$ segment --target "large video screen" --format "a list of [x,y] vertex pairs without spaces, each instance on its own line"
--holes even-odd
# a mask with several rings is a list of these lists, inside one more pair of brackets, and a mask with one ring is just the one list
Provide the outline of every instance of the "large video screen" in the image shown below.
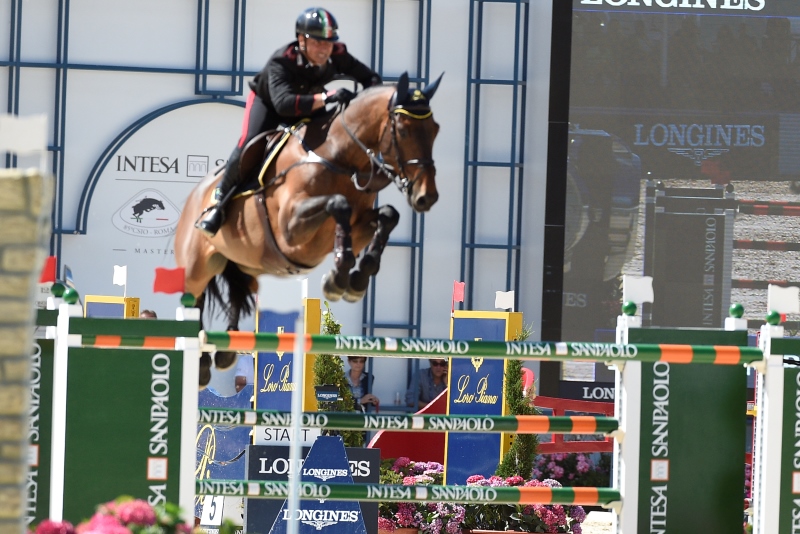
[[800,210],[800,2],[795,0],[573,0],[567,188],[561,339],[606,341],[611,338],[621,303],[621,278],[623,274],[653,276],[654,302],[642,308],[645,324],[656,326],[721,327],[731,303],[742,303],[746,319],[763,319],[767,312],[767,282],[799,280]]

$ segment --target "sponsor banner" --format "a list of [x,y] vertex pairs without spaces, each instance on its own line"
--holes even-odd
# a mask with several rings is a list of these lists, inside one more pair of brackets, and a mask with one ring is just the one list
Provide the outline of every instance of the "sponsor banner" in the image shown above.
[[800,513],[800,369],[788,367],[784,369],[783,429],[781,443],[780,504],[778,520],[780,534],[796,532]]
[[680,13],[694,15],[751,16],[763,16],[772,15],[795,16],[800,15],[800,9],[791,2],[786,2],[779,0],[573,0],[574,10],[592,10],[601,9],[608,12],[625,11],[670,14]]
[[559,384],[559,397],[569,399],[613,403],[615,399],[615,385],[613,382],[609,383],[605,382],[590,382],[568,381],[562,380]]
[[731,180],[790,180],[800,173],[800,165],[794,140],[800,132],[800,118],[797,114],[761,113],[750,113],[735,115],[679,110],[666,114],[644,110],[625,110],[599,109],[572,108],[570,114],[570,120],[581,124],[582,128],[601,129],[622,139],[641,160],[642,169],[652,177],[679,177],[683,179],[711,180],[717,183],[726,183]]
[[[255,408],[260,409],[269,409],[279,411],[291,411],[291,397],[295,387],[292,375],[293,353],[289,351],[277,351],[275,352],[258,352],[256,356],[256,372],[254,383],[256,389]],[[279,313],[268,310],[259,310],[256,332],[283,333],[294,333],[296,321],[299,312]]]
[[[505,361],[474,357],[470,358],[453,358],[450,362],[449,374],[448,415],[503,415],[503,386]],[[488,478],[493,474],[500,460],[502,440],[500,434],[488,434],[480,432],[463,433],[449,432],[446,438],[445,463],[445,484],[465,484],[469,475],[480,474]],[[453,317],[453,340],[469,340],[504,341],[506,332],[506,319]],[[474,453],[478,450],[482,451],[479,456]]]
[[[762,360],[763,355],[759,349],[745,346],[726,349],[721,354],[712,346],[693,346],[688,348],[683,345],[594,343],[588,342],[455,341],[436,339],[416,339],[420,347],[439,347],[446,344],[459,347],[459,355],[487,360],[504,360],[511,357],[527,360],[637,361],[650,362],[679,358],[686,363],[709,363],[738,364]],[[399,352],[396,339],[361,336],[340,336],[306,335],[307,352],[315,354],[324,353],[337,354],[382,355],[407,358],[444,358],[441,352],[412,347]],[[282,346],[293,346],[294,334],[259,334],[251,332],[221,332],[207,331],[207,342],[221,349],[230,348],[233,339],[237,348],[242,351],[245,345],[262,350],[276,349]],[[357,349],[343,349],[344,344],[349,346],[358,345]]]
[[[78,286],[93,288],[92,293],[102,295],[121,295],[120,287],[112,285],[113,265],[137,266],[128,270],[127,294],[138,296],[153,309],[175,310],[175,296],[152,293],[155,267],[174,267],[174,233],[182,206],[195,184],[216,167],[225,163],[241,128],[242,107],[220,102],[200,102],[171,110],[144,123],[137,128],[132,126],[96,163],[92,174],[84,177],[86,194],[79,205],[78,226],[86,232],[65,236],[63,261],[73,268]],[[213,129],[199,126],[213,124]],[[134,123],[142,118],[134,117]]]
[[[93,514],[97,504],[125,495],[147,500],[151,505],[179,501],[179,481],[183,360],[183,352],[173,351],[75,348],[70,350],[69,359],[64,483],[65,489],[63,514],[65,519],[76,523]],[[118,362],[117,367],[109,367],[109,362]]]
[[[212,479],[235,480],[244,479],[246,474],[244,456],[245,451],[251,440],[251,428],[233,426],[228,418],[219,418],[214,421],[200,421],[197,427],[196,448],[196,479]],[[198,393],[198,407],[203,408],[223,408],[246,409],[251,408],[251,400],[253,396],[253,385],[247,384],[239,393],[227,397],[218,395],[211,387]],[[195,517],[200,517],[203,509],[203,499],[195,499]],[[241,499],[236,507],[226,502],[225,509],[239,509]],[[241,521],[241,516],[237,520],[238,525]]]
[[[645,259],[645,268],[652,272],[654,297],[652,305],[652,324],[657,326],[718,328],[722,326],[729,307],[730,295],[730,255],[732,251],[729,238],[732,233],[733,220],[726,215],[679,213],[656,213],[653,235],[655,242],[653,257]],[[720,201],[716,199],[708,199],[709,211]]]
[[54,340],[44,339],[35,339],[31,359],[31,372],[28,438],[29,450],[28,472],[25,484],[26,492],[26,500],[24,506],[25,525],[30,526],[49,518],[50,493],[51,454],[53,384],[54,350]]
[[[342,481],[341,477],[347,476],[351,477],[350,482],[363,483],[378,483],[380,472],[380,453],[379,449],[355,448],[344,448],[346,455],[346,463],[331,463],[331,458],[325,454],[321,463],[314,462],[306,465],[306,460],[301,460],[300,466],[302,481],[324,482],[323,478],[330,482]],[[298,471],[290,465],[290,448],[286,446],[266,446],[252,445],[247,449],[247,480],[285,481]],[[247,499],[245,506],[245,532],[263,532],[266,525],[277,525],[284,506],[283,500],[265,499]],[[360,503],[367,534],[377,534],[378,503]],[[353,522],[343,521],[339,527],[328,525],[320,527],[324,534],[332,534],[336,532],[355,532],[352,528],[356,526]],[[302,447],[302,457],[307,460],[310,448]],[[318,503],[318,501],[301,501],[303,507],[310,509],[306,503]],[[349,474],[341,473],[345,466],[349,466]],[[312,528],[309,532],[319,532]],[[327,501],[326,505],[333,504]],[[331,438],[325,437],[323,441]]]
[[[740,366],[676,365],[664,362],[642,364],[641,430],[638,511],[638,532],[651,534],[667,532],[733,532],[741,529],[742,515],[730,511],[741,510],[744,486],[746,383],[746,370]],[[630,341],[697,344],[738,345],[747,343],[747,331],[727,332],[721,331],[649,329],[630,329],[629,336]],[[720,482],[709,486],[709,479]],[[709,488],[701,492],[695,491],[699,487]]]

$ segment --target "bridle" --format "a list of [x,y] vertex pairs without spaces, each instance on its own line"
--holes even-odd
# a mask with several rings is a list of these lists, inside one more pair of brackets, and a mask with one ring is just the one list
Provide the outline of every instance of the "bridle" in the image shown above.
[[420,113],[415,112],[400,105],[394,105],[396,94],[389,100],[389,119],[385,125],[378,141],[379,147],[383,144],[387,129],[391,125],[391,148],[393,148],[395,164],[399,166],[399,171],[391,164],[385,161],[383,152],[379,149],[377,153],[365,145],[346,124],[344,116],[347,108],[346,104],[340,104],[337,111],[340,116],[343,127],[350,137],[369,159],[370,163],[369,175],[365,184],[361,184],[359,178],[360,172],[356,169],[346,169],[319,155],[307,146],[297,127],[285,128],[284,131],[298,139],[308,155],[304,158],[294,163],[272,178],[270,184],[274,183],[280,178],[284,176],[293,168],[299,165],[311,163],[321,164],[333,172],[339,174],[349,174],[356,189],[363,192],[375,192],[385,187],[384,183],[374,184],[376,175],[380,174],[391,183],[394,183],[403,194],[408,195],[416,180],[409,179],[406,170],[406,166],[434,167],[434,162],[433,158],[418,158],[403,160],[402,150],[397,140],[397,116],[402,114],[417,120],[424,120],[432,117],[432,110],[427,106],[418,106]]
[[345,121],[345,116],[346,107],[342,107],[340,114],[341,123],[347,133],[368,158],[370,162],[370,171],[366,184],[361,184],[358,177],[360,173],[354,172],[351,177],[353,183],[358,191],[372,191],[371,187],[374,177],[379,173],[384,175],[390,182],[395,184],[402,193],[407,195],[412,187],[415,181],[408,178],[406,167],[414,165],[424,167],[434,167],[434,160],[430,158],[417,158],[404,160],[401,147],[397,140],[397,117],[401,114],[417,120],[424,120],[432,117],[432,110],[427,107],[419,109],[423,113],[416,113],[400,105],[392,105],[394,98],[389,102],[389,118],[379,139],[379,148],[386,134],[386,129],[391,125],[391,147],[394,152],[394,160],[399,167],[399,171],[392,165],[386,162],[382,150],[376,153],[362,142],[347,125]]

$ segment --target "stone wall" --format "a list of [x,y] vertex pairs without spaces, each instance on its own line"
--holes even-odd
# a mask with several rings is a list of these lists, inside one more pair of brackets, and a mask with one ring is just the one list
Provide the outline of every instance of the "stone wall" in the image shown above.
[[28,461],[27,432],[28,395],[34,312],[34,296],[49,241],[53,191],[52,180],[35,170],[0,169],[0,534],[25,532],[23,513],[26,498],[25,485]]

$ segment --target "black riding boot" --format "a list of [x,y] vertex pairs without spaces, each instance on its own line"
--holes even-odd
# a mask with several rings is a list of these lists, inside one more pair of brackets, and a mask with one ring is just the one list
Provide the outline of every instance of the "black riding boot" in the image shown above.
[[227,204],[232,197],[240,178],[239,173],[239,158],[242,151],[237,147],[233,152],[227,163],[223,178],[220,184],[214,191],[214,199],[216,203],[204,210],[199,219],[195,222],[195,227],[204,233],[207,237],[214,237],[221,227],[225,219],[225,208]]

